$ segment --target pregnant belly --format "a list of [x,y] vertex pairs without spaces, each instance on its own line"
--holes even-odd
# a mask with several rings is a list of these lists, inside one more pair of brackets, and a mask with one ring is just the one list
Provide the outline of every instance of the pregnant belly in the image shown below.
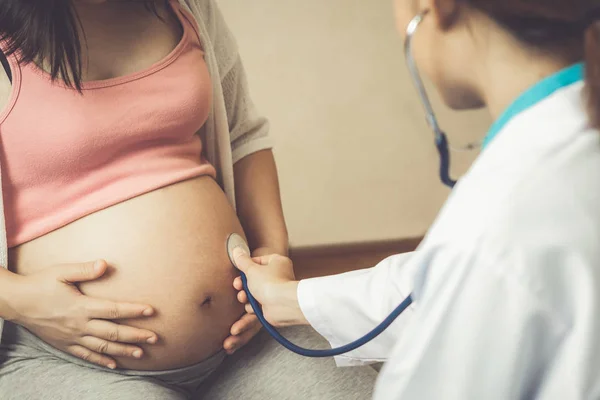
[[242,315],[243,309],[236,300],[232,282],[237,273],[230,263],[225,248],[226,237],[232,232],[243,233],[240,223],[219,186],[209,177],[202,177],[163,188],[95,213],[42,237],[11,250],[11,269],[20,274],[28,274],[53,265],[105,259],[111,267],[102,279],[81,285],[81,291],[87,295],[105,299],[149,304],[155,307],[156,315],[150,319],[125,321],[121,323],[154,331],[159,335],[159,344],[142,346],[145,352],[143,359],[117,359],[121,368],[144,370],[157,370],[177,368],[193,364],[207,358],[220,350],[232,324]]

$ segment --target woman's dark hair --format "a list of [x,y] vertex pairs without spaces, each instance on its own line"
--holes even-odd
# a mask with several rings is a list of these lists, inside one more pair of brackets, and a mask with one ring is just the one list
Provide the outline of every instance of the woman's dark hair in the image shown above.
[[594,127],[600,128],[600,0],[458,0],[464,2],[488,15],[498,23],[506,28],[522,41],[534,47],[554,51],[562,51],[566,49],[577,58],[584,59],[586,67],[586,92],[590,119]]
[[[43,62],[49,67],[49,71],[53,80],[61,79],[69,86],[81,91],[82,73],[82,61],[81,57],[82,39],[79,33],[80,22],[71,0],[0,0],[0,41],[4,42],[4,51],[6,55],[16,54],[20,63]],[[156,0],[136,0],[145,4],[148,10],[157,14]]]

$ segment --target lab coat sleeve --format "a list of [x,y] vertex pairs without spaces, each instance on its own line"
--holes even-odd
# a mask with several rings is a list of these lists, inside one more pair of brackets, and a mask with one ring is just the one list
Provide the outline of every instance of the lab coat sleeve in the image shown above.
[[[327,277],[310,279],[301,281],[298,287],[298,299],[302,310],[309,323],[323,336],[327,339],[332,347],[337,347],[354,341],[369,332],[379,324],[411,293],[414,271],[409,262],[413,252],[389,257],[373,268]],[[353,366],[385,361],[413,312],[410,306],[388,329],[370,343],[352,352],[335,358],[338,366]]]

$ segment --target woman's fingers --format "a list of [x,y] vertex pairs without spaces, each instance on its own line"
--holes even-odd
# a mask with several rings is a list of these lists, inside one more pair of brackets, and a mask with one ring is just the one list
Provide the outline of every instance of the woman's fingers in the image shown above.
[[88,322],[86,328],[86,334],[95,337],[113,342],[127,343],[131,344],[140,343],[155,344],[158,339],[156,334],[150,331],[119,324],[104,320],[95,319]]
[[251,314],[244,314],[232,327],[230,331],[231,335],[237,336],[251,329],[256,327],[260,328],[260,323],[255,315]]
[[130,357],[140,359],[143,355],[143,351],[140,347],[113,342],[95,337],[91,336],[86,336],[80,339],[80,344],[93,352],[98,354],[119,357]]
[[245,303],[245,309],[246,313],[251,314],[255,314],[255,313],[252,307],[248,302],[246,305]]
[[68,348],[68,351],[73,355],[83,360],[94,364],[112,369],[116,369],[117,365],[115,360],[107,356],[94,352],[87,348],[79,345],[73,345]]
[[74,264],[67,264],[59,266],[54,269],[58,279],[63,282],[71,284],[95,280],[99,278],[106,272],[107,266],[106,262],[103,259],[95,262],[91,262]]
[[240,338],[235,336],[230,336],[223,342],[223,347],[228,355],[230,355],[234,353],[240,346],[240,342],[241,342]]
[[114,320],[121,319],[126,319],[152,316],[154,312],[153,308],[147,305],[128,303],[118,303],[105,300],[93,299],[88,298],[86,309],[88,312],[88,318],[93,319],[97,318],[102,319]]
[[255,315],[245,314],[242,318],[233,325],[231,331],[232,336],[227,338],[224,343],[224,348],[229,355],[233,354],[237,350],[251,341],[254,336],[260,331],[261,325]]
[[224,347],[228,355],[232,355],[234,353],[242,347],[248,344],[252,339],[260,330],[260,325],[251,329],[238,336],[230,336],[225,342]]

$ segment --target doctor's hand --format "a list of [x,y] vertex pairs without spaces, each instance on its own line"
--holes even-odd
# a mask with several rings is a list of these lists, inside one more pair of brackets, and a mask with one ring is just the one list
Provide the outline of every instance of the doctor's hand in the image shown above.
[[[278,327],[308,324],[299,306],[297,294],[298,283],[295,278],[292,262],[289,258],[277,255],[273,255],[251,258],[242,248],[234,249],[234,265],[246,275],[249,289],[253,296],[261,305],[265,318],[271,325]],[[234,279],[234,286],[238,292],[238,300],[245,305],[246,311],[250,314],[255,313],[248,301],[248,297],[243,288],[241,277]]]
[[[262,328],[262,325],[255,314],[253,313],[244,313],[239,320],[234,323],[230,329],[230,335],[224,340],[223,347],[225,351],[228,355],[232,355],[238,350],[246,345],[259,333]],[[266,247],[261,247],[256,249],[252,253],[253,257],[256,257],[276,253],[272,248]]]

